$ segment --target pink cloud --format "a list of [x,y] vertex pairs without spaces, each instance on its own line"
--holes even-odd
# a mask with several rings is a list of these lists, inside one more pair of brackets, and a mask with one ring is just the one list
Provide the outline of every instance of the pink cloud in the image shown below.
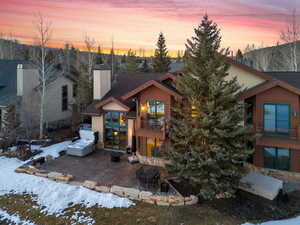
[[197,0],[85,0],[49,0],[5,0],[0,2],[0,29],[4,32],[13,32],[22,40],[28,40],[34,36],[33,22],[35,13],[39,11],[48,17],[53,23],[53,42],[59,43],[70,42],[81,45],[84,34],[86,33],[98,40],[105,47],[109,47],[113,34],[118,48],[141,48],[153,49],[159,32],[163,31],[166,35],[169,48],[174,50],[183,49],[186,39],[192,35],[193,28],[201,19],[206,11],[213,20],[217,22],[222,29],[224,46],[230,46],[234,48],[242,47],[249,43],[265,42],[271,44],[275,42],[278,37],[278,33],[290,12],[289,9],[299,7],[300,2],[285,0],[255,0],[251,1],[245,0],[212,0],[204,2]]

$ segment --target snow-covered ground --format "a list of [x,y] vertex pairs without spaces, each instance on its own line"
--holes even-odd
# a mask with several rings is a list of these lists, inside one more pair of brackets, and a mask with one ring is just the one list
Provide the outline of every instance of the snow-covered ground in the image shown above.
[[[134,204],[133,202],[126,198],[122,198],[112,194],[100,193],[92,191],[83,187],[69,185],[55,182],[48,179],[25,174],[14,173],[14,170],[18,167],[25,163],[24,162],[11,158],[0,157],[0,195],[4,195],[12,192],[18,194],[22,194],[25,192],[37,196],[33,199],[38,203],[41,208],[45,207],[42,211],[47,214],[51,214],[62,215],[62,211],[67,208],[72,204],[83,204],[88,208],[96,205],[100,207],[110,208],[119,207],[128,207]],[[59,143],[48,147],[42,148],[43,152],[35,157],[50,155],[54,157],[58,157],[60,151],[65,150],[70,143],[69,140],[65,142]]]
[[65,141],[47,147],[43,147],[39,149],[43,151],[43,152],[39,154],[34,156],[34,158],[44,157],[48,155],[50,155],[54,158],[58,158],[59,156],[59,152],[66,150],[68,145],[71,144],[71,141]]
[[29,221],[20,219],[20,217],[16,214],[11,215],[5,211],[0,209],[0,219],[3,220],[3,219],[8,220],[8,222],[21,225],[35,225],[35,224]]
[[[273,221],[265,222],[258,225],[300,225],[300,216],[292,219],[282,220]],[[243,223],[245,224],[241,224],[244,225],[255,225],[251,223]]]

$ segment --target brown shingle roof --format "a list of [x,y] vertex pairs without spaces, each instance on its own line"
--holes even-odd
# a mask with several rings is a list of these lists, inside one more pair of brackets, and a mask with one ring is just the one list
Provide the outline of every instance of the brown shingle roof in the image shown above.
[[126,100],[122,99],[122,96],[133,90],[150,80],[155,80],[159,82],[159,78],[163,76],[166,73],[142,73],[138,72],[134,73],[121,72],[116,74],[116,80],[112,82],[112,87],[110,91],[100,100],[95,100],[87,109],[84,114],[92,114],[96,112],[99,112],[99,110],[95,108],[96,104],[109,98],[113,97],[121,102],[125,105],[132,109],[134,106],[135,108],[135,103],[130,99]]
[[264,72],[267,74],[273,77],[273,79],[277,79],[285,82],[299,89],[300,89],[300,72]]

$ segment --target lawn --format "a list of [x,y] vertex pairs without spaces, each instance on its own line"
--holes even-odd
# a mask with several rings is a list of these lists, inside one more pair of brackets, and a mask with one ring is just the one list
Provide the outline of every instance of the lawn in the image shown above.
[[[37,203],[32,200],[33,196],[27,195],[21,195],[7,194],[9,195],[0,196],[0,209],[3,209],[11,215],[16,214],[23,220],[29,221],[35,224],[46,225],[88,224],[88,221],[80,223],[76,222],[81,215],[83,219],[89,218],[94,220],[96,225],[168,225],[240,225],[243,221],[225,215],[207,206],[201,206],[167,207],[160,207],[144,203],[136,202],[136,205],[129,208],[115,208],[111,209],[94,207],[90,208],[85,208],[84,206],[76,205],[68,208],[63,211],[62,215],[57,216],[46,215],[37,207]],[[0,224],[6,224],[0,217]],[[73,215],[77,215],[76,216],[72,218]]]

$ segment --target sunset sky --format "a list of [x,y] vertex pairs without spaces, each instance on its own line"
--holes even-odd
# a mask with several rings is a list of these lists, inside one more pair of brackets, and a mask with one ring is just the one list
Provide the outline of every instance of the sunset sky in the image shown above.
[[300,0],[0,0],[0,32],[11,33],[18,39],[25,43],[32,43],[35,33],[33,23],[36,14],[40,12],[52,22],[53,33],[52,38],[52,45],[61,46],[66,42],[71,43],[78,47],[82,46],[84,35],[87,34],[92,37],[104,48],[110,48],[113,35],[116,49],[127,49],[131,48],[137,50],[142,48],[148,51],[153,50],[160,30],[165,34],[168,48],[172,51],[183,50],[185,41],[193,34],[193,27],[199,23],[205,12],[220,26],[223,38],[222,47],[229,47],[234,51],[239,48],[244,49],[248,43],[271,45],[275,44],[279,39],[279,35],[293,9],[300,8]]

